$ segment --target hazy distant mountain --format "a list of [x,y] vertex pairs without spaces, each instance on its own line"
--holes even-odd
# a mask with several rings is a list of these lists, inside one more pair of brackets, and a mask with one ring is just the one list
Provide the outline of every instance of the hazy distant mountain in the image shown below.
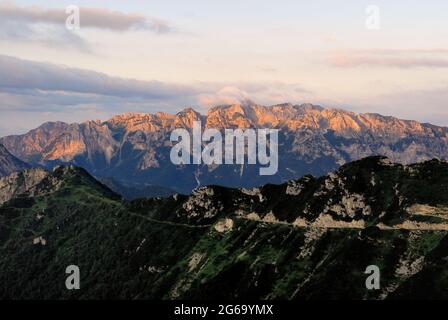
[[[385,155],[393,161],[405,164],[436,158],[448,159],[448,128],[373,114],[360,114],[334,109],[327,109],[309,104],[297,105],[285,104],[266,107],[250,103],[211,108],[204,116],[191,109],[186,109],[174,115],[165,113],[147,114],[122,114],[104,122],[90,121],[79,124],[69,124],[58,122],[47,123],[23,135],[5,137],[0,140],[14,155],[25,161],[50,167],[60,163],[68,163],[83,167],[96,177],[111,177],[123,183],[142,183],[161,186],[185,193],[200,185],[220,185],[234,187],[251,187],[267,183],[280,183],[306,174],[321,175],[336,169],[344,163],[373,155]],[[171,163],[169,155],[172,144],[169,140],[170,132],[175,128],[191,128],[194,120],[201,120],[204,128],[279,128],[279,172],[273,176],[259,176],[258,165],[194,165],[176,166]]]
[[[197,189],[189,196],[175,195],[168,198],[124,201],[82,169],[71,167],[60,167],[46,173],[40,169],[28,169],[25,176],[17,178],[17,174],[0,180],[7,190],[23,190],[12,195],[0,193],[0,291],[0,299],[164,299],[226,300],[293,299],[448,299],[448,163],[435,160],[408,166],[394,164],[386,158],[372,157],[345,165],[335,172],[319,178],[308,176],[280,185],[268,185],[252,189],[231,189],[214,186]],[[81,270],[81,290],[65,290],[66,266],[76,264]],[[365,269],[370,265],[377,265],[381,273],[380,290],[367,290]]]
[[21,171],[25,169],[30,167],[28,164],[15,157],[10,153],[8,151],[4,146],[0,144],[0,177],[9,175],[10,174],[14,172]]

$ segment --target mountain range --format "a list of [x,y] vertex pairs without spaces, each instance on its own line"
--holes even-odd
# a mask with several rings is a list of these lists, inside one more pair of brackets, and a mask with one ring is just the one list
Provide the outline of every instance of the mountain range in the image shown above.
[[[231,189],[219,186],[201,187],[188,196],[176,194],[166,198],[141,199],[126,201],[96,180],[86,170],[73,166],[57,166],[51,171],[33,168],[0,179],[0,297],[4,299],[186,299],[207,300],[226,299],[448,299],[448,163],[436,159],[407,166],[396,164],[384,157],[370,157],[344,165],[337,171],[318,178],[309,175],[280,185],[267,185],[256,188]],[[67,275],[65,271],[70,264],[80,267],[80,290],[67,290],[64,285]],[[366,266],[376,265],[381,273],[381,286],[378,290],[366,289]]]
[[[262,106],[249,102],[239,104],[220,106],[209,109],[205,115],[188,108],[176,114],[160,113],[153,114],[133,113],[118,115],[106,121],[91,121],[69,124],[61,122],[49,122],[25,134],[2,137],[0,141],[14,156],[34,166],[38,165],[51,169],[58,165],[67,164],[83,167],[91,174],[100,179],[113,179],[123,185],[151,185],[187,194],[197,187],[207,185],[220,185],[230,187],[253,187],[268,183],[281,183],[309,174],[319,176],[335,170],[345,163],[373,155],[383,155],[395,162],[408,164],[435,158],[448,159],[448,128],[373,114],[361,114],[335,109],[328,109],[309,104],[295,105],[289,104]],[[201,121],[203,128],[272,128],[279,129],[279,170],[274,176],[259,176],[259,165],[175,165],[171,163],[169,155],[173,144],[170,140],[170,134],[176,127],[191,130],[194,121]]]

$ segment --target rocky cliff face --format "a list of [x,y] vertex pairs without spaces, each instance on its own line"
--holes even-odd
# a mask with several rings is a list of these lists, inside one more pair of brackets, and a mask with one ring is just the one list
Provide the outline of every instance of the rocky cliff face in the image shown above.
[[0,144],[0,177],[6,176],[14,172],[17,172],[25,169],[30,167],[28,164],[20,160],[12,155],[4,146]]
[[0,205],[7,201],[15,197],[24,194],[28,194],[30,197],[36,194],[38,189],[37,187],[49,174],[48,172],[42,169],[27,169],[21,172],[15,172],[10,175],[6,177],[0,178]]
[[[7,181],[19,191],[0,206],[0,298],[20,299],[186,299],[207,300],[226,299],[405,299],[426,298],[447,299],[448,271],[448,163],[437,160],[406,166],[395,164],[385,157],[371,157],[345,165],[334,173],[318,178],[308,176],[280,185],[268,185],[251,189],[231,189],[213,186],[196,189],[190,196],[176,195],[169,198],[141,199],[128,202],[121,199],[82,170],[74,167],[59,167],[52,172],[26,173],[20,180],[12,176]],[[66,290],[64,284],[66,279],[65,268],[73,263],[81,269],[81,290]],[[381,273],[380,289],[367,290],[365,269],[370,265],[377,265]]]
[[[91,121],[79,124],[47,123],[24,135],[3,137],[0,141],[16,156],[28,162],[49,167],[62,163],[68,163],[83,167],[97,177],[110,177],[125,182],[137,182],[173,188],[179,192],[188,193],[195,187],[214,184],[233,187],[251,187],[267,183],[280,183],[308,174],[321,175],[334,170],[344,163],[373,155],[383,155],[395,162],[406,164],[435,158],[444,159],[448,158],[448,128],[372,114],[360,114],[334,109],[326,109],[309,104],[297,105],[286,104],[267,107],[249,103],[241,105],[220,106],[210,109],[204,117],[190,108],[175,115],[163,113],[149,114],[122,114],[104,122]],[[170,162],[169,154],[172,144],[168,139],[173,128],[192,128],[193,121],[202,121],[204,128],[279,128],[279,172],[273,176],[259,176],[259,165],[199,165],[175,166]]]
[[406,166],[394,163],[384,157],[369,157],[343,166],[337,171],[321,177],[305,176],[297,180],[293,180],[281,185],[267,185],[251,189],[229,189],[215,186],[196,188],[183,204],[182,209],[177,212],[176,218],[189,223],[207,223],[216,219],[231,216],[238,218],[275,223],[289,224],[304,227],[345,228],[361,229],[372,226],[382,229],[417,229],[422,226],[437,230],[448,230],[448,221],[445,216],[448,203],[448,162],[435,160]]

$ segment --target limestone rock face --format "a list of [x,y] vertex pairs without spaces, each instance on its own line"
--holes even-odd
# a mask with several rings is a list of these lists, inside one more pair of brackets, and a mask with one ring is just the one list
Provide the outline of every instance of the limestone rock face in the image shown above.
[[[360,114],[337,109],[328,109],[309,104],[296,105],[288,104],[263,106],[248,102],[240,104],[212,107],[204,116],[189,107],[176,114],[158,112],[154,114],[130,113],[115,116],[107,121],[89,121],[78,124],[68,124],[60,122],[47,123],[23,135],[3,137],[0,141],[16,157],[34,165],[41,165],[50,169],[57,164],[73,164],[84,168],[97,177],[111,177],[126,183],[137,182],[170,188],[182,193],[189,193],[196,187],[206,185],[221,185],[231,187],[253,187],[268,183],[282,183],[309,174],[319,176],[337,169],[340,165],[369,156],[382,155],[397,163],[408,164],[437,158],[448,159],[448,128],[373,114]],[[279,130],[279,170],[274,176],[259,176],[259,165],[195,165],[177,166],[171,163],[169,154],[173,144],[170,140],[170,134],[176,127],[191,130],[194,121],[201,121],[203,128],[274,128]]]
[[5,202],[21,194],[29,192],[30,195],[34,195],[36,190],[36,186],[46,177],[50,174],[42,169],[28,169],[21,172],[15,172],[10,175],[6,177],[0,178],[0,204]]
[[[369,157],[344,165],[338,170],[322,177],[305,176],[297,180],[293,180],[281,185],[267,185],[251,189],[230,189],[214,186],[195,189],[191,195],[186,198],[178,215],[190,222],[201,223],[208,223],[214,219],[232,216],[238,218],[275,223],[334,228],[360,228],[373,225],[383,228],[417,229],[423,225],[415,222],[430,220],[432,216],[437,223],[423,228],[448,230],[448,218],[446,214],[448,206],[448,162],[435,160],[405,166],[394,163],[384,157]],[[226,224],[222,220],[216,225],[223,231]]]

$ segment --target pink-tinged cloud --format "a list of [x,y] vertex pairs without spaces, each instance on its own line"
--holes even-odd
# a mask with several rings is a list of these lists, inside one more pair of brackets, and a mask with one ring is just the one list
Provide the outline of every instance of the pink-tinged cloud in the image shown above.
[[[136,13],[125,13],[102,8],[80,7],[80,15],[81,27],[90,28],[108,29],[115,31],[123,31],[135,29],[139,29],[150,30],[157,33],[166,33],[174,31],[176,29],[165,21],[153,17],[149,17]],[[68,16],[64,8],[58,9],[46,9],[37,6],[27,7],[17,6],[11,3],[0,4],[0,20],[21,21],[26,24],[41,23],[53,24],[65,26],[65,22]]]
[[370,67],[390,67],[407,69],[408,68],[448,68],[448,59],[439,58],[417,57],[409,57],[405,58],[386,56],[337,56],[329,59],[329,64],[332,66],[342,68],[352,68],[365,66]]

